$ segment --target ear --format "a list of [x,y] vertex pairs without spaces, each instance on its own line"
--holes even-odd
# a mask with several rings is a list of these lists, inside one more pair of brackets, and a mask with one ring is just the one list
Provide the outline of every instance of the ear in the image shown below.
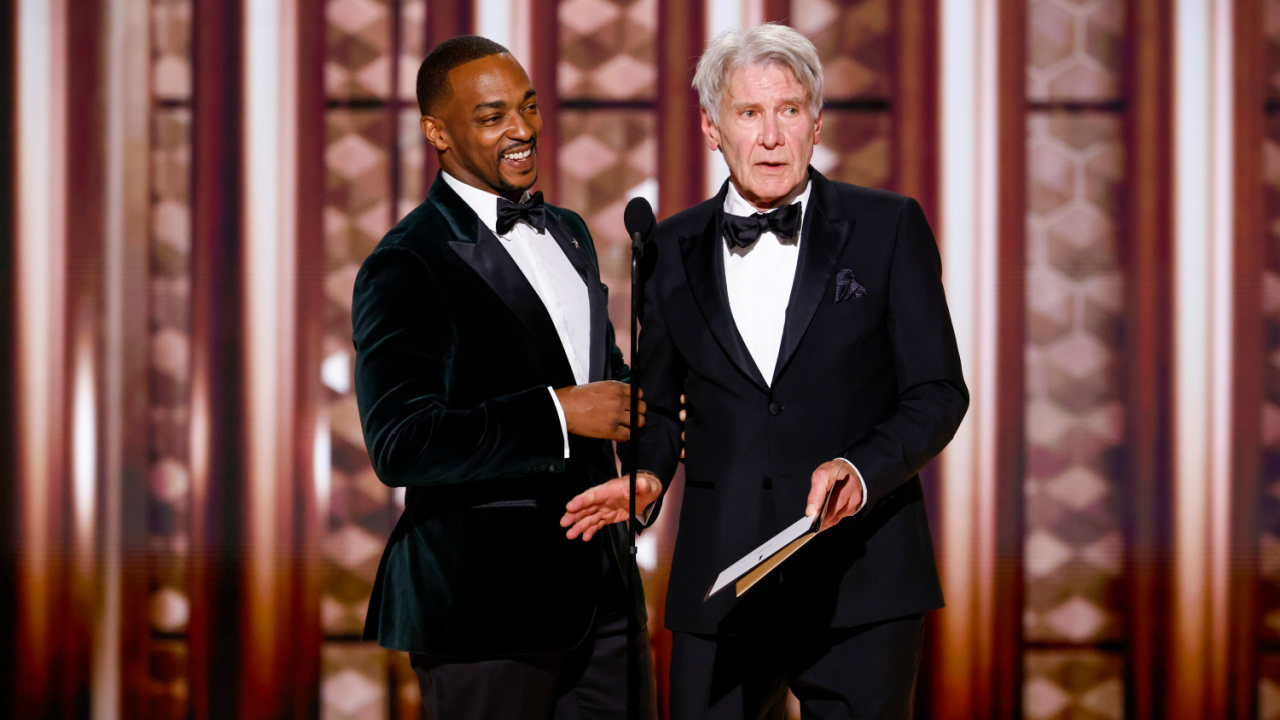
[[821,131],[823,122],[823,114],[821,109],[815,121],[813,143],[816,147],[820,142]]
[[425,115],[421,117],[420,124],[424,135],[428,143],[438,151],[444,151],[448,149],[450,145],[446,130],[440,120],[432,116]]
[[706,140],[708,149],[712,151],[718,151],[720,145],[719,130],[711,121],[706,110],[701,108],[701,128]]

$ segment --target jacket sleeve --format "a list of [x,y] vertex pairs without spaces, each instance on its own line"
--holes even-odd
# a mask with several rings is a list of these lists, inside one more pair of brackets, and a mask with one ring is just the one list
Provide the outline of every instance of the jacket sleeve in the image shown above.
[[868,489],[867,509],[873,506],[915,475],[944,448],[954,435],[968,407],[969,397],[962,375],[961,363],[941,280],[941,263],[937,245],[919,204],[908,199],[899,217],[889,273],[887,320],[896,371],[898,400],[895,411],[843,454],[861,473]]
[[556,471],[564,469],[563,440],[557,412],[545,386],[536,386],[465,408],[449,406],[449,387],[457,340],[447,305],[424,262],[413,252],[396,246],[378,250],[365,261],[356,279],[352,307],[353,337],[356,352],[355,387],[365,441],[373,467],[381,481],[389,486],[446,485],[525,475],[537,468]]

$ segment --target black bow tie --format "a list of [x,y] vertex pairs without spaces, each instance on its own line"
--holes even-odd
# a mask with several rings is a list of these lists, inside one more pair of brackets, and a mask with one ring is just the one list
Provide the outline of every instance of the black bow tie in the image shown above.
[[796,202],[769,213],[756,213],[750,216],[737,216],[725,213],[722,222],[722,233],[731,246],[745,248],[751,246],[764,232],[772,232],[781,240],[791,240],[797,236],[801,217],[801,202]]
[[540,232],[545,230],[546,224],[546,216],[542,192],[533,193],[527,201],[520,203],[514,203],[504,198],[497,198],[497,214],[496,229],[498,235],[506,235],[511,231],[517,222],[523,221]]

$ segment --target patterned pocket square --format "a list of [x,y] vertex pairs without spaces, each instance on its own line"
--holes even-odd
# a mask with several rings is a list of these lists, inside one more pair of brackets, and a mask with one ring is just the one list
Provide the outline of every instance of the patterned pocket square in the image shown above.
[[850,298],[859,298],[866,294],[866,289],[856,281],[852,270],[848,269],[843,269],[838,272],[835,296],[835,302],[841,302]]

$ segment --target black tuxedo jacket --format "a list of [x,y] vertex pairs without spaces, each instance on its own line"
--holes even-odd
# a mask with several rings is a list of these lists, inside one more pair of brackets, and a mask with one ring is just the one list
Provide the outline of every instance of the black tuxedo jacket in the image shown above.
[[[559,523],[569,498],[618,474],[612,442],[570,435],[570,459],[564,460],[563,435],[548,388],[575,385],[573,373],[549,314],[513,259],[461,198],[438,176],[424,201],[389,232],[363,264],[355,283],[352,312],[356,357],[355,386],[366,445],[377,476],[388,486],[407,487],[405,509],[381,558],[363,635],[389,648],[441,657],[487,657],[573,648],[591,626],[606,551],[620,558],[628,539],[619,524],[588,542],[567,539]],[[628,380],[629,372],[615,343],[592,239],[579,215],[547,204],[548,228],[587,285],[591,321],[590,380]],[[641,593],[638,579],[631,578],[632,592]]]
[[[679,394],[687,394],[686,479],[666,605],[666,627],[685,632],[727,634],[762,622],[803,621],[823,627],[845,627],[939,608],[943,603],[918,472],[948,444],[967,409],[968,397],[942,284],[938,249],[919,205],[907,197],[830,181],[811,168],[810,207],[805,208],[799,258],[774,377],[766,384],[736,328],[727,296],[720,221],[727,185],[717,196],[662,222],[646,255],[647,284],[638,360],[648,408],[645,427],[638,436],[639,464],[669,484],[676,470],[680,447]],[[813,470],[832,458],[847,457],[863,474],[869,495],[865,509],[818,536],[740,600],[730,588],[705,601],[703,597],[720,571],[803,515]],[[837,286],[852,273],[838,302]]]

